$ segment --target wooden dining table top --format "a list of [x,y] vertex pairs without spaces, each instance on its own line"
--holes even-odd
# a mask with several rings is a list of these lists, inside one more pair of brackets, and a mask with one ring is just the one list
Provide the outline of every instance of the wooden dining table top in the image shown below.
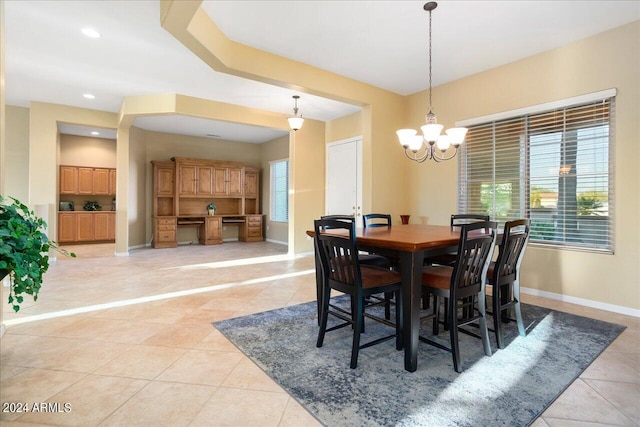
[[[401,225],[394,225],[390,227],[376,227],[360,228],[356,230],[356,238],[359,245],[372,246],[405,252],[414,252],[436,248],[456,245],[460,239],[460,228],[447,226],[435,225],[413,224],[405,224]],[[343,230],[327,230],[327,233],[348,234]],[[306,232],[311,237],[315,237],[315,233],[312,229]]]

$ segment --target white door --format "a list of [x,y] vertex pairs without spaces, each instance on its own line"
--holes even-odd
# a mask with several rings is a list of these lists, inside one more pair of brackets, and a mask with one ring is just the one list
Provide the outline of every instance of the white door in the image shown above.
[[362,204],[362,138],[357,138],[327,144],[326,181],[326,215],[355,215],[357,226],[361,228]]

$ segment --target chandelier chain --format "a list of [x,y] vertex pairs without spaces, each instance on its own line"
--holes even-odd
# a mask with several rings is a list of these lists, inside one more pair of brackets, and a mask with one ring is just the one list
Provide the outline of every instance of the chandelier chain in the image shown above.
[[432,12],[433,11],[429,10],[429,113],[433,112],[432,111]]

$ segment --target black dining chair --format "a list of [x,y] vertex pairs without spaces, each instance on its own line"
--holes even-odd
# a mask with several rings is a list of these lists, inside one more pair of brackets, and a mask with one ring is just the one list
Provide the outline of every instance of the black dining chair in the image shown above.
[[392,226],[392,220],[390,214],[385,214],[374,213],[363,215],[363,224],[364,228],[384,227],[388,227]]
[[[396,337],[396,349],[402,350],[402,319],[401,276],[398,272],[376,266],[360,264],[355,229],[355,222],[332,219],[321,219],[314,221],[315,240],[322,270],[322,298],[321,321],[316,346],[322,347],[326,333],[347,326],[352,326],[353,334],[350,368],[355,369],[357,365],[359,350]],[[383,318],[367,313],[365,299],[373,294],[393,292],[396,300],[395,324]],[[360,339],[363,328],[365,316],[394,328],[394,333],[368,342],[360,345]],[[330,297],[332,289],[348,294],[352,298],[351,312],[331,302]],[[343,322],[327,329],[328,315],[338,317]],[[340,235],[324,232],[330,230],[347,230],[347,235]]]
[[[451,352],[455,372],[461,372],[462,368],[458,337],[459,327],[478,322],[484,351],[487,356],[491,356],[491,351],[486,320],[485,291],[488,270],[496,240],[497,223],[486,221],[461,225],[461,237],[457,252],[456,260],[453,266],[431,266],[423,268],[422,281],[423,285],[434,297],[433,335],[439,335],[439,321],[440,299],[445,298],[445,317],[449,326],[450,342],[450,348],[421,335],[419,340]],[[460,329],[461,332],[473,333]],[[473,309],[477,306],[477,311]]]
[[521,219],[505,222],[503,236],[498,248],[498,258],[490,264],[487,277],[487,284],[492,286],[492,313],[495,333],[498,348],[504,348],[504,342],[502,330],[502,324],[513,320],[508,315],[509,309],[514,308],[519,335],[526,336],[521,312],[519,275],[521,263],[528,243],[530,230],[530,219]]
[[[357,257],[361,265],[370,265],[387,269],[391,268],[391,261],[386,257],[381,255],[359,252]],[[390,294],[385,294],[383,298],[376,295],[372,295],[366,299],[367,305],[379,305],[384,304],[385,308],[385,317],[388,321],[391,315],[392,295]],[[355,225],[355,217],[351,215],[326,215],[321,217],[321,219],[331,219],[346,222],[353,222]],[[319,306],[319,314],[320,312],[321,306]],[[318,301],[322,300],[318,297]],[[325,226],[326,229],[329,226]]]
[[[450,223],[451,228],[467,224],[478,222],[489,221],[490,219],[489,215],[471,214],[451,214]],[[456,253],[448,253],[426,258],[425,261],[426,266],[435,264],[440,265],[447,265],[452,266],[456,259]]]

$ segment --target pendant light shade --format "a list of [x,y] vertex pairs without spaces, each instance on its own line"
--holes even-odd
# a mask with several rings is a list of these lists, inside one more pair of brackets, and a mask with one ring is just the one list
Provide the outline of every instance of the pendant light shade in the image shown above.
[[297,131],[298,130],[302,127],[304,120],[301,114],[298,114],[298,110],[297,101],[300,97],[301,96],[295,95],[293,97],[295,104],[293,111],[294,112],[294,116],[287,119],[290,127],[293,131]]

